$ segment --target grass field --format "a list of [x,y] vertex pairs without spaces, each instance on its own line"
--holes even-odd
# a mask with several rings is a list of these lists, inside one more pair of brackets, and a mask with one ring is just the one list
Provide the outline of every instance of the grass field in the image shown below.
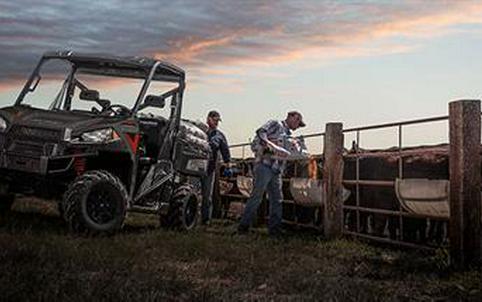
[[235,225],[219,221],[212,226],[187,233],[159,230],[155,216],[130,216],[125,228],[120,234],[110,237],[84,238],[69,234],[60,219],[52,208],[19,202],[8,216],[2,217],[0,229],[0,301],[13,301],[96,301],[100,300],[133,301],[265,301],[303,301],[307,300],[328,301],[392,301],[425,300],[429,301],[458,300],[482,301],[482,271],[455,272],[448,268],[445,251],[439,251],[434,254],[386,249],[348,240],[327,242],[315,235],[292,233],[283,240],[270,240],[263,229],[247,236],[232,236]]

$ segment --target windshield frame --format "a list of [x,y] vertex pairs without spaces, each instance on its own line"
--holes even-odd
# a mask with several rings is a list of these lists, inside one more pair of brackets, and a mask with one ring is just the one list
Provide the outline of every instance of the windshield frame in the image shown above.
[[[75,76],[80,68],[73,62],[65,58],[57,57],[49,57],[43,56],[39,61],[17,98],[15,105],[21,105],[28,93],[33,93],[30,88],[34,82],[40,75],[42,68],[46,62],[56,60],[63,61],[71,65],[71,69],[69,71],[67,76],[63,80],[63,84],[61,89],[58,93],[60,94],[65,85],[67,91],[64,91],[61,99],[58,103],[63,105],[59,108],[49,108],[49,110],[61,109],[62,110],[70,111],[71,103],[75,86],[74,80],[77,78]],[[156,71],[161,64],[164,64],[160,61],[156,61],[150,69],[146,71],[144,80],[133,106],[132,105],[130,116],[135,115],[141,107],[151,83],[156,75]],[[182,96],[184,88],[184,77],[182,76],[177,80],[178,87],[177,106],[182,106]],[[105,76],[112,78],[127,78],[125,77]],[[157,80],[155,81],[164,82],[175,82],[173,81]],[[54,98],[51,103],[53,105],[56,101]],[[135,77],[126,77],[131,78],[135,79]],[[41,77],[39,81],[42,81]]]

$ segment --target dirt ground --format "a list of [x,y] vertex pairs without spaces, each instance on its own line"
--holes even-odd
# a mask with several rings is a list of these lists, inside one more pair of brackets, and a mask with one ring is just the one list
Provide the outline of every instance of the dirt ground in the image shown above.
[[482,274],[480,270],[457,272],[449,269],[446,251],[442,250],[432,253],[394,250],[349,240],[327,242],[317,235],[291,231],[282,241],[268,238],[263,228],[244,236],[232,235],[236,226],[231,222],[217,221],[210,227],[199,228],[189,234],[158,229],[156,216],[131,215],[123,231],[115,236],[87,238],[69,234],[54,207],[49,207],[39,202],[20,202],[15,203],[14,211],[0,218],[0,301],[96,301],[100,300],[133,301],[413,301],[482,301]]

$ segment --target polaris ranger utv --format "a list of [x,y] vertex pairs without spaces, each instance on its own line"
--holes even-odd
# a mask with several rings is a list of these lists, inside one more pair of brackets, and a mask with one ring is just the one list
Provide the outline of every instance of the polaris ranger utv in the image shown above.
[[[195,226],[198,213],[199,193],[197,183],[206,172],[210,151],[206,135],[195,123],[181,119],[185,74],[183,70],[170,64],[149,58],[83,54],[68,52],[47,52],[43,56],[22,90],[13,106],[0,109],[0,208],[9,209],[16,195],[39,197],[58,201],[59,211],[72,231],[84,233],[113,233],[122,227],[127,211],[158,213],[162,226],[189,229]],[[160,114],[147,113],[154,110]]]

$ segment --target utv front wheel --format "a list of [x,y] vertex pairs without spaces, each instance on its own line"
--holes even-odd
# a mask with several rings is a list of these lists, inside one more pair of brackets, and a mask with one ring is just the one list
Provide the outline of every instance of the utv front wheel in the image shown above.
[[64,195],[63,204],[64,217],[71,231],[78,233],[100,234],[101,233],[111,234],[122,228],[126,213],[128,199],[128,195],[126,190],[120,179],[106,171],[89,171],[78,177],[69,187]]

